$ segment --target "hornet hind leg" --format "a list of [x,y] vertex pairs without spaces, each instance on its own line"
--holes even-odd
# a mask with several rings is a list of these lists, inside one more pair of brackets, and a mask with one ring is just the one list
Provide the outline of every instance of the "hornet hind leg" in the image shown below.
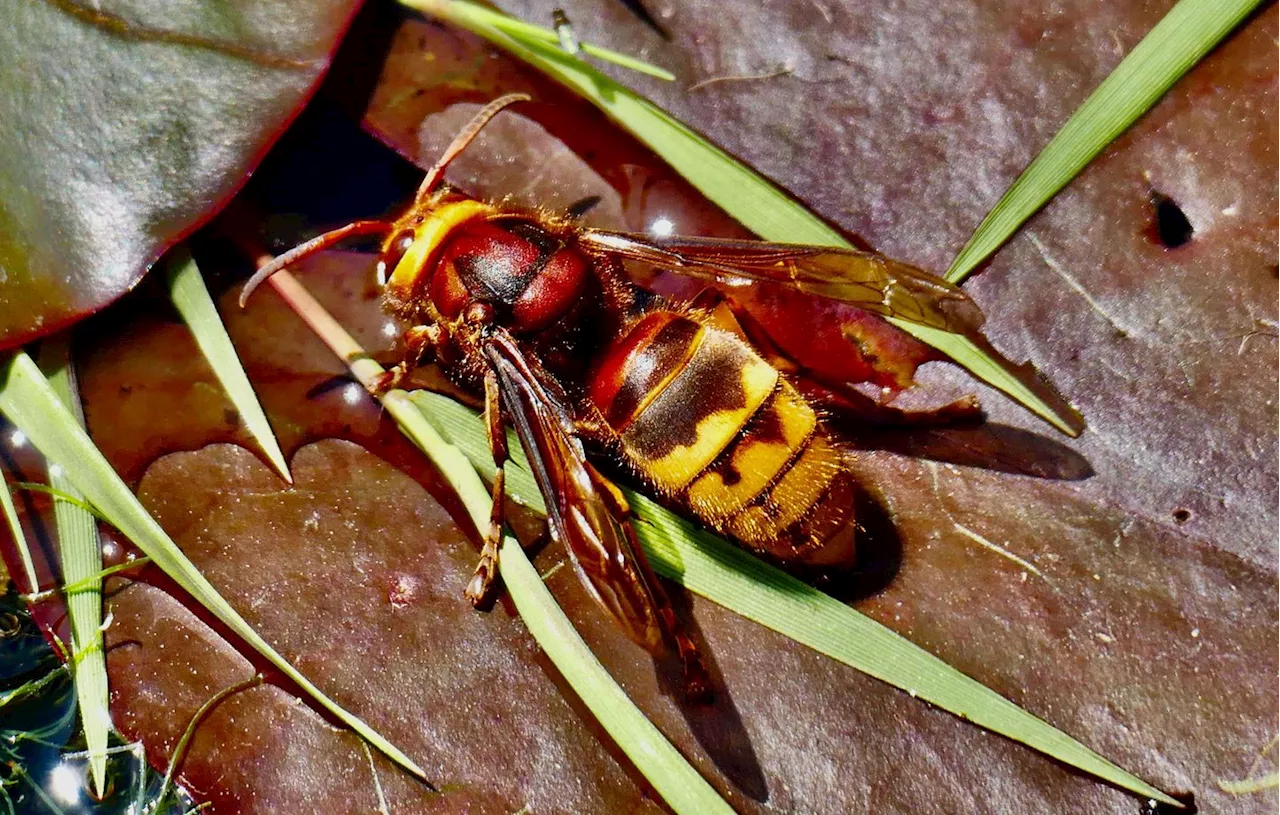
[[905,409],[882,403],[851,386],[850,382],[836,382],[804,366],[791,357],[774,342],[764,327],[743,308],[724,300],[713,290],[708,289],[699,294],[690,305],[707,313],[709,324],[740,336],[771,364],[787,376],[810,403],[834,416],[883,427],[948,427],[977,424],[985,421],[985,414],[976,397],[969,395],[933,408]]

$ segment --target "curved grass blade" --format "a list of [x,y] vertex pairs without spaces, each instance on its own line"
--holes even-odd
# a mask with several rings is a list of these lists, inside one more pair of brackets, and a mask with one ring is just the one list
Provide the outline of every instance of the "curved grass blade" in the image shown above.
[[[100,798],[104,790],[109,732],[112,727],[108,704],[108,685],[102,629],[102,559],[95,515],[75,503],[84,499],[57,464],[47,468],[51,489],[68,495],[76,501],[53,501],[53,508],[65,599],[71,626],[71,646],[74,665],[74,684],[94,791]],[[65,334],[42,344],[40,351],[41,367],[59,400],[80,427],[85,424],[67,338]]]
[[[642,495],[626,489],[626,496],[642,523],[636,524],[637,534],[656,571],[708,599],[856,669],[906,691],[975,724],[1019,742],[1114,785],[1173,806],[1183,806],[1175,800],[877,622],[709,532],[696,530],[693,525]],[[476,412],[444,396],[420,390],[410,397],[442,432],[487,477],[494,473],[482,421]],[[506,472],[506,491],[512,499],[542,513],[546,510],[520,446],[512,441]]]
[[38,579],[28,544],[13,499],[9,484],[5,482],[0,490],[0,508],[3,512],[8,529],[12,537],[20,558],[29,595],[39,593]]
[[[584,703],[617,744],[674,811],[683,815],[733,813],[731,808],[640,711],[594,656],[558,605],[516,541],[508,534],[503,540],[499,555],[499,570],[507,590],[531,634]],[[462,500],[478,529],[488,529],[491,504],[490,494],[466,455],[443,437],[409,394],[394,389],[379,399],[407,437],[429,457]],[[368,389],[384,371],[288,272],[278,272],[268,281]]]
[[1211,50],[1253,10],[1260,5],[1260,0],[1180,0],[1125,58],[1075,112],[990,211],[947,270],[946,279],[958,283],[991,254],[1110,143],[1157,102],[1171,86]]
[[[95,518],[106,523],[111,522],[94,507],[77,494],[73,493],[47,485],[25,481],[11,483],[12,488],[32,492],[36,492],[48,495],[56,501],[66,502],[75,505]],[[78,584],[69,584],[62,586],[63,590],[69,590],[71,585],[80,585]]]
[[187,592],[330,713],[394,761],[425,782],[425,775],[415,762],[360,719],[333,701],[273,649],[227,602],[187,558],[140,503],[60,401],[33,361],[20,351],[5,361],[0,371],[0,410],[50,462],[60,464],[71,483],[121,531]]
[[261,673],[255,673],[252,677],[224,688],[205,701],[192,716],[182,735],[173,749],[160,788],[153,798],[156,810],[165,803],[166,798],[174,787],[174,778],[178,768],[185,757],[188,746],[199,725],[209,713],[227,699],[241,692],[261,685],[265,679]]
[[[513,27],[510,17],[464,0],[399,0],[403,5],[445,19],[477,34],[540,69],[600,108],[603,112],[651,148],[711,200],[753,232],[769,240],[843,247],[852,246],[843,237],[772,184],[652,103],[548,42],[550,30],[538,35],[527,34],[528,23]],[[988,345],[958,334],[893,322],[940,351],[980,379],[1003,392],[1067,435],[1078,435],[1085,425],[1080,415],[1046,383],[1027,373],[1026,369],[1004,358]]]
[[[68,582],[57,588],[22,596],[27,602],[33,604],[49,599],[60,592],[68,594],[84,590],[112,575],[121,572],[136,569],[151,561],[149,557],[141,556],[131,560],[105,568],[94,574],[76,581]],[[101,520],[106,521],[90,507],[89,511]],[[85,502],[84,507],[90,506]]]
[[194,336],[200,349],[267,459],[289,484],[292,480],[285,459],[265,414],[254,392],[196,263],[184,245],[173,249],[165,270],[172,302]]

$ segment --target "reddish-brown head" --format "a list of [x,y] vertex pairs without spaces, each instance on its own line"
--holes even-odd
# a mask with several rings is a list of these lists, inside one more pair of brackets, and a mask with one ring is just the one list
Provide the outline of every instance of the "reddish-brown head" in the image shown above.
[[514,332],[525,333],[541,330],[560,320],[578,302],[588,282],[589,260],[580,252],[528,218],[473,219],[453,227],[441,242],[419,296],[427,295],[442,317],[452,320],[458,318],[470,303],[479,302],[492,306],[497,320]]
[[394,306],[417,312],[427,298],[444,320],[457,320],[471,303],[485,303],[493,308],[495,320],[518,334],[545,329],[572,310],[587,286],[591,260],[533,219],[504,215],[485,204],[456,199],[425,208],[424,216],[401,235],[389,239],[383,250],[384,269],[394,269],[387,282],[387,293]]

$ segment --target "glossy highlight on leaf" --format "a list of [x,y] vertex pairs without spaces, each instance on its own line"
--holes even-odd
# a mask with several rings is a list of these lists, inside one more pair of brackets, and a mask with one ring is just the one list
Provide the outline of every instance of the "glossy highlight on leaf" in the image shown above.
[[17,0],[7,4],[0,36],[0,269],[5,270],[0,308],[0,348],[8,348],[55,331],[111,303],[131,288],[164,250],[205,221],[234,193],[315,89],[358,3],[354,0],[274,0],[247,6],[203,0],[183,4],[180,14],[168,2],[92,3],[78,1]]

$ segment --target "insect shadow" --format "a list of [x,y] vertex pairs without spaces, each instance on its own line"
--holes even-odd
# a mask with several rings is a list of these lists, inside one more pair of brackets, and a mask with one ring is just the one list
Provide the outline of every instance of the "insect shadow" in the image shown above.
[[1078,481],[1090,478],[1096,473],[1089,461],[1070,447],[1052,438],[1019,428],[993,423],[984,423],[973,426],[931,427],[880,427],[870,428],[845,421],[835,421],[834,425],[842,437],[857,449],[888,451],[916,458],[1052,480]]
[[655,659],[655,667],[659,683],[664,693],[676,702],[692,734],[720,772],[744,794],[762,804],[769,798],[766,779],[738,709],[726,684],[713,649],[707,644],[691,611],[688,593],[674,589],[668,592],[672,606],[683,621],[686,631],[700,649],[703,662],[714,688],[714,698],[708,703],[688,703],[682,699],[684,683],[681,661],[675,658]]

